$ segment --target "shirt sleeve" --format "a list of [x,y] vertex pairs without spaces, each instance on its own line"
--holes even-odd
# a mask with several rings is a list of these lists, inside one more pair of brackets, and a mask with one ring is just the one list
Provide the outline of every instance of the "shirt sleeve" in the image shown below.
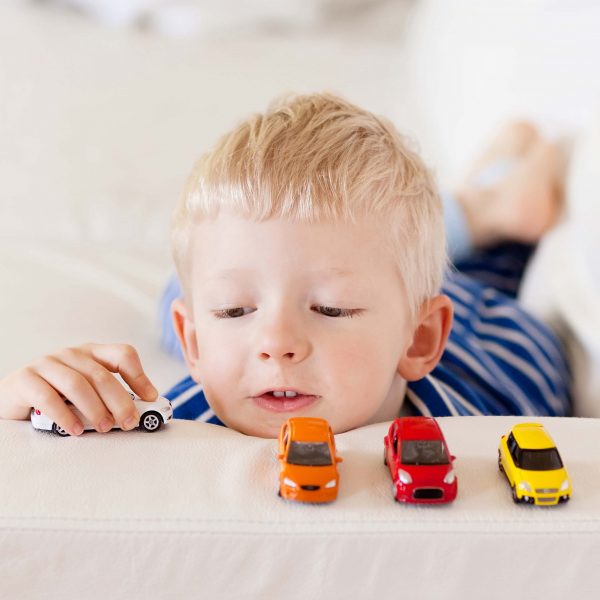
[[452,194],[446,193],[442,193],[444,224],[446,233],[448,254],[453,263],[457,263],[471,255],[473,248],[472,238],[463,208]]
[[160,340],[161,348],[168,354],[182,361],[184,360],[183,354],[173,326],[170,311],[172,301],[182,296],[181,287],[177,276],[174,272],[170,277],[164,290],[159,304],[158,317],[160,329]]

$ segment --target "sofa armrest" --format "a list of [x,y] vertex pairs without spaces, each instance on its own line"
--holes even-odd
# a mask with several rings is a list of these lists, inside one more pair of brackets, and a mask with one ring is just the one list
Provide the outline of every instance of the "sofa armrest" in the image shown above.
[[0,597],[35,598],[52,591],[64,598],[79,597],[84,589],[87,598],[104,597],[109,589],[112,597],[184,597],[193,594],[208,598],[354,597],[375,597],[404,589],[414,597],[464,597],[464,589],[486,589],[486,598],[499,598],[535,588],[536,597],[585,596],[595,585],[595,569],[600,553],[600,460],[597,449],[600,421],[590,419],[540,418],[555,440],[572,479],[574,491],[571,502],[552,508],[513,505],[508,485],[496,465],[498,440],[519,418],[506,417],[463,417],[439,419],[455,460],[460,492],[452,506],[403,506],[392,500],[390,476],[381,459],[387,424],[378,424],[336,436],[338,450],[345,460],[340,466],[340,495],[334,504],[317,506],[288,503],[277,496],[278,467],[275,441],[250,437],[222,427],[176,420],[154,434],[116,431],[103,435],[91,431],[77,438],[65,438],[34,430],[28,422],[0,421],[0,556]]

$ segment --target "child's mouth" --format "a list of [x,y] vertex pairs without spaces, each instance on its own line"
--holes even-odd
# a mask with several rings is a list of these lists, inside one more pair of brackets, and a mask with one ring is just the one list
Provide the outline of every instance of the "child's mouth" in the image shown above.
[[253,401],[260,407],[275,412],[292,412],[297,411],[310,405],[318,400],[320,396],[294,392],[271,391],[252,397]]

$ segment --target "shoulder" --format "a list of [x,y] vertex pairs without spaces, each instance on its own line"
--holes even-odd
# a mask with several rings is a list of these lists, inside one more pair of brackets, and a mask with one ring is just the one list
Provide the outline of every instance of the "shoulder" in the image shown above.
[[177,383],[163,395],[170,400],[173,408],[174,418],[178,419],[195,420],[223,425],[209,405],[207,401],[201,385],[193,380],[190,375]]
[[[455,312],[454,323],[442,358],[427,381],[418,384],[419,391],[436,406],[452,405],[458,414],[564,415],[570,411],[570,373],[562,345],[552,330],[527,312],[517,302],[495,289],[475,281],[460,273],[453,273],[445,282],[443,290],[452,300]],[[451,409],[437,414],[455,414]]]

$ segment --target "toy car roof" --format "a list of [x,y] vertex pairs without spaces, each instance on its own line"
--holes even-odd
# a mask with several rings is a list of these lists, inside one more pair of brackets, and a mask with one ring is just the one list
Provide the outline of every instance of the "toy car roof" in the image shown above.
[[537,423],[520,423],[512,427],[512,432],[519,446],[519,447],[529,449],[546,449],[556,447],[552,439],[541,424]]
[[328,422],[324,419],[309,417],[293,417],[288,420],[291,438],[295,441],[307,441],[311,442],[320,441],[327,441],[328,437],[329,426]]
[[396,419],[398,423],[400,437],[407,440],[438,440],[443,439],[443,435],[437,422],[434,418],[428,417],[403,417]]

